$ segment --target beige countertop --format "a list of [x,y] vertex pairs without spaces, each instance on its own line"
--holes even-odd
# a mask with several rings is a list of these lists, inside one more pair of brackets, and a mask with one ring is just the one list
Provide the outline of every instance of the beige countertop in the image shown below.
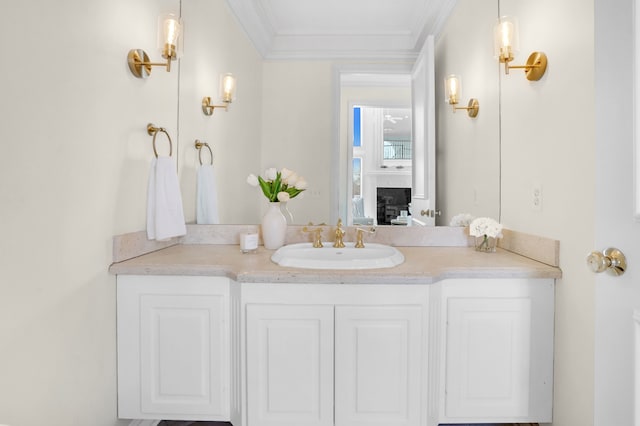
[[450,278],[561,278],[561,269],[500,248],[494,253],[478,253],[471,247],[442,247],[438,246],[418,247],[397,247],[405,257],[405,263],[392,268],[361,270],[322,270],[281,267],[270,260],[273,251],[260,247],[256,253],[242,254],[236,244],[178,244],[113,264],[108,268],[112,274],[136,275],[175,275],[224,276],[239,282],[359,284],[428,284]]

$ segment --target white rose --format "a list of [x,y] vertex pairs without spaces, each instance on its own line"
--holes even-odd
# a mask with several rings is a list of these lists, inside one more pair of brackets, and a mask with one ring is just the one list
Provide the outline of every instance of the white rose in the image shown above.
[[268,180],[272,181],[276,179],[277,175],[277,170],[274,168],[270,168],[265,171],[265,179]]
[[247,180],[246,180],[248,184],[255,187],[258,186],[259,182],[257,177],[253,174],[250,174],[247,178]]
[[278,201],[282,202],[286,202],[290,200],[290,196],[287,192],[283,191],[282,191],[277,194]]
[[296,189],[303,190],[307,189],[308,185],[307,181],[303,178],[300,178],[294,185]]

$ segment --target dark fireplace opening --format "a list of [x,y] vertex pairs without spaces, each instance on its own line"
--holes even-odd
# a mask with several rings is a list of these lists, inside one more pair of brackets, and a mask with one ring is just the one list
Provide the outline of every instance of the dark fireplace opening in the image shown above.
[[408,211],[409,204],[411,201],[411,188],[395,188],[377,187],[377,221],[378,225],[391,225],[393,220],[400,216],[402,210]]

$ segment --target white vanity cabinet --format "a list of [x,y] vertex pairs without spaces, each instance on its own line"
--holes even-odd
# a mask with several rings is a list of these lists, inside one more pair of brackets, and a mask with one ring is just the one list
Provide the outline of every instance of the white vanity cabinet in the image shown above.
[[234,426],[433,426],[440,424],[545,423],[552,422],[554,280],[513,278],[487,279],[446,279],[433,284],[309,284],[236,282],[220,277],[119,275],[117,279],[118,385],[118,412],[120,418],[145,419],[232,421]]
[[353,286],[305,284],[260,284],[243,288],[243,300],[246,300],[247,426],[416,426],[420,425],[423,382],[426,370],[424,352],[428,294],[426,286],[357,285]]
[[439,423],[519,423],[532,422],[546,423],[552,421],[554,306],[554,281],[539,279],[478,280],[446,280],[434,288],[434,292],[440,292],[440,316],[433,321],[439,321],[439,340],[441,361],[440,376],[441,383]]
[[139,276],[121,275],[117,277],[118,392],[118,414],[120,418],[141,419],[196,420],[230,420],[230,385],[229,280],[225,278],[209,277]]

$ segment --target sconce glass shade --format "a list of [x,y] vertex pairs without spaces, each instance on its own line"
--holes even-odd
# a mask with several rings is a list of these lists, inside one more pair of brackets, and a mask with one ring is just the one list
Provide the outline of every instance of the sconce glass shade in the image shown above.
[[458,104],[461,93],[461,85],[460,78],[456,75],[453,74],[446,77],[444,82],[445,86],[445,102],[452,105]]
[[222,102],[227,103],[233,102],[236,98],[236,78],[231,73],[227,73],[220,76],[220,93]]
[[163,58],[173,60],[181,57],[183,49],[183,41],[182,32],[183,26],[181,18],[172,13],[163,13],[158,18],[158,38],[157,42],[158,48],[161,52]]
[[494,56],[499,59],[501,63],[508,62],[513,60],[515,53],[519,51],[519,44],[518,27],[516,18],[508,16],[500,17],[494,27]]

